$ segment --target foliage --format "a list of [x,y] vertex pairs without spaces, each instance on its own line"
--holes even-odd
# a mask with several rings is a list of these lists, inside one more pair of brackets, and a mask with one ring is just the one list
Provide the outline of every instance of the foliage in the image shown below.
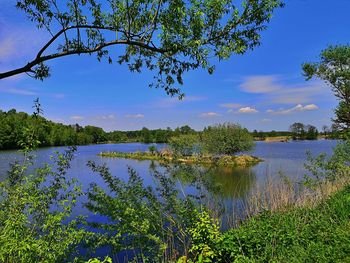
[[302,123],[296,122],[297,123],[293,123],[290,127],[291,137],[292,135],[293,140],[316,140],[318,136],[318,131],[316,127],[312,125],[306,125]]
[[86,231],[78,228],[82,218],[73,219],[69,217],[76,203],[77,199],[82,193],[75,179],[70,180],[65,177],[76,147],[68,148],[65,152],[56,154],[52,159],[53,165],[44,164],[33,172],[29,172],[33,167],[34,156],[30,152],[40,143],[35,134],[38,128],[40,109],[40,102],[36,100],[36,112],[31,116],[34,125],[24,130],[20,145],[23,146],[23,152],[22,161],[13,162],[6,178],[0,182],[0,262],[61,262],[69,259],[73,259],[74,255],[78,255],[78,245],[82,243],[87,236]]
[[152,145],[148,147],[149,152],[152,154],[156,154],[157,152],[157,147],[154,145]]
[[195,154],[199,154],[201,150],[199,142],[199,138],[197,134],[185,134],[174,137],[171,137],[168,143],[169,146],[175,156],[191,156]]
[[189,243],[189,234],[187,230],[193,223],[196,218],[194,217],[196,209],[194,199],[188,195],[179,199],[179,192],[175,186],[176,180],[157,172],[153,173],[157,184],[156,190],[150,187],[144,186],[142,179],[133,169],[129,168],[129,180],[125,182],[118,178],[111,175],[107,167],[103,166],[98,166],[92,162],[88,162],[93,171],[99,173],[108,187],[108,192],[96,184],[92,184],[88,193],[89,201],[86,206],[90,210],[108,218],[108,223],[98,222],[89,223],[95,228],[102,230],[103,234],[98,235],[93,243],[97,246],[106,246],[111,249],[111,253],[116,254],[122,251],[128,252],[133,251],[137,260],[144,262],[147,261],[157,261],[163,259],[174,259],[179,252],[187,254]]
[[77,125],[65,125],[52,122],[40,116],[35,117],[23,112],[17,112],[13,109],[6,112],[0,111],[0,120],[1,124],[0,129],[0,149],[6,149],[23,148],[21,142],[29,136],[34,136],[35,134],[36,141],[40,141],[40,144],[36,143],[38,145],[32,145],[32,147],[37,146],[52,146],[71,145],[92,143],[95,139],[84,128]]
[[219,124],[215,126],[210,126],[204,129],[203,133],[201,135],[201,144],[204,150],[205,151],[212,154],[234,154],[239,152],[251,150],[254,146],[253,138],[250,134],[247,129],[243,128],[239,125],[230,123],[226,123],[224,124]]
[[305,164],[305,168],[312,174],[308,175],[305,175],[304,182],[303,182],[305,186],[312,188],[318,187],[320,184],[326,180],[329,181],[334,181],[344,176],[349,176],[350,172],[350,140],[346,140],[337,144],[337,145],[333,150],[333,155],[329,157],[325,154],[321,154],[315,157],[313,157],[309,151],[307,154],[307,161]]
[[107,256],[108,257],[104,257],[106,258],[102,261],[100,259],[96,258],[91,259],[86,262],[87,263],[112,263],[112,259],[111,258]]
[[[260,44],[260,32],[265,30],[274,10],[282,5],[281,0],[251,0],[239,4],[229,0],[185,1],[181,0],[173,1],[167,1],[142,0],[128,1],[68,0],[64,1],[48,0],[17,0],[17,7],[26,13],[29,19],[35,23],[38,28],[46,29],[52,37],[39,51],[34,59],[22,67],[0,74],[0,79],[25,72],[32,74],[36,78],[42,80],[50,75],[50,68],[45,62],[56,58],[78,54],[91,54],[96,53],[98,60],[105,58],[111,63],[115,60],[120,64],[126,64],[131,72],[140,72],[144,68],[156,72],[155,81],[151,86],[162,88],[169,94],[173,95],[177,94],[182,95],[179,88],[175,87],[175,82],[182,86],[184,72],[200,68],[206,69],[211,75],[214,69],[209,58],[214,57],[220,60],[228,58],[233,54],[242,54]],[[124,46],[120,51],[120,55],[113,57],[109,56],[110,46]]]
[[294,209],[288,212],[280,213],[271,213],[267,212],[246,222],[239,228],[230,230],[223,235],[218,246],[220,255],[217,259],[217,262],[346,262],[349,260],[350,246],[350,235],[348,219],[350,215],[350,186],[336,194],[329,200],[325,201],[315,208],[311,208]]
[[[118,131],[106,132],[101,128],[89,125],[82,128],[79,124],[69,125],[65,125],[50,121],[40,116],[36,118],[23,112],[17,112],[14,108],[6,112],[0,110],[0,150],[5,149],[14,149],[23,148],[21,144],[24,138],[32,134],[40,144],[35,146],[58,146],[83,145],[97,143],[103,143],[108,141],[113,142],[145,142],[166,143],[171,137],[185,134],[194,133],[196,132],[187,125],[177,128],[173,130],[169,128],[150,130],[146,128],[134,131]],[[32,132],[35,125],[35,133]]]
[[215,262],[214,260],[216,253],[216,245],[220,234],[218,221],[212,218],[207,212],[203,211],[195,216],[197,219],[194,224],[189,230],[191,238],[191,247],[189,252],[192,253],[191,257],[194,262]]
[[339,103],[335,111],[336,118],[332,121],[342,129],[350,129],[350,55],[350,45],[339,45],[337,46],[330,46],[321,52],[319,62],[303,64],[304,75],[308,81],[313,77],[316,77],[325,81],[332,89],[339,102]]

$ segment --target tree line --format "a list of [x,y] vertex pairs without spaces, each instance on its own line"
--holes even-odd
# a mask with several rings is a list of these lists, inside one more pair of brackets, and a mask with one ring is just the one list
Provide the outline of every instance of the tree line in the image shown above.
[[31,115],[24,112],[18,112],[14,109],[7,111],[0,110],[0,150],[21,148],[20,142],[27,136],[26,128],[36,126],[36,135],[41,147],[50,146],[58,146],[81,145],[94,144],[110,142],[129,142],[160,143],[167,143],[170,138],[184,134],[196,133],[195,131],[187,125],[172,130],[171,128],[163,129],[157,129],[151,130],[144,127],[140,130],[130,131],[119,131],[105,132],[102,128],[89,125],[84,127],[77,124],[70,125],[66,125],[48,120],[43,117],[39,116],[35,118]]
[[[172,138],[184,135],[197,135],[204,131],[197,131],[186,125],[173,129],[169,127],[165,129],[149,129],[144,126],[141,130],[125,131],[115,131],[107,132],[99,127],[88,125],[84,127],[77,124],[70,125],[66,125],[48,120],[40,116],[36,118],[24,112],[18,112],[14,109],[7,111],[0,110],[0,150],[21,148],[20,143],[26,135],[25,132],[27,127],[32,127],[36,121],[38,127],[36,133],[41,147],[50,146],[85,145],[112,142],[118,143],[127,142],[160,143],[168,143]],[[295,123],[290,126],[289,131],[259,131],[255,130],[250,133],[256,140],[264,140],[268,137],[274,137],[285,136],[297,140],[313,140],[318,138],[318,134],[327,139],[333,139],[341,137],[341,133],[334,125],[330,127],[324,125],[320,133],[315,126],[299,123]]]

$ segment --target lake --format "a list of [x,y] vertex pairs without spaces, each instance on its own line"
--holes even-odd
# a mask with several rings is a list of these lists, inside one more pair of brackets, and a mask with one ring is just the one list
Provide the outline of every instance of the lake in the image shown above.
[[[243,207],[240,205],[255,186],[262,185],[268,176],[272,178],[276,178],[282,174],[290,178],[293,182],[301,179],[306,172],[304,168],[304,164],[306,160],[306,153],[309,149],[314,156],[323,153],[331,154],[333,148],[337,143],[337,141],[329,140],[319,140],[317,141],[305,141],[277,142],[265,143],[267,142],[257,142],[255,150],[249,153],[265,160],[252,168],[214,168],[204,170],[204,175],[210,182],[211,186],[219,186],[220,189],[214,193],[207,191],[207,195],[218,197],[221,199],[224,209],[224,214],[230,214],[237,210],[242,212]],[[104,187],[104,183],[99,175],[92,172],[86,165],[89,160],[95,161],[98,164],[106,163],[113,175],[123,179],[128,179],[128,167],[134,168],[143,179],[146,185],[154,185],[154,179],[152,176],[152,170],[164,171],[164,168],[151,161],[141,161],[100,157],[97,154],[103,151],[119,151],[123,152],[146,151],[150,145],[139,143],[129,143],[125,144],[108,144],[81,146],[78,147],[69,172],[69,177],[77,178],[82,185],[83,189],[87,189],[90,183],[94,182]],[[17,151],[0,151],[0,176],[5,176],[9,166],[9,162],[21,159],[21,154]],[[65,147],[40,148],[36,153],[37,158],[36,166],[46,162],[50,162],[50,156],[56,151],[63,151]],[[186,193],[192,194],[197,191],[192,187],[187,185],[186,178],[180,177],[179,182],[183,187]],[[83,206],[78,206],[74,211],[74,215],[84,214],[94,218]],[[155,145],[160,149],[166,147],[165,143]],[[86,202],[85,197],[82,197],[81,202]]]

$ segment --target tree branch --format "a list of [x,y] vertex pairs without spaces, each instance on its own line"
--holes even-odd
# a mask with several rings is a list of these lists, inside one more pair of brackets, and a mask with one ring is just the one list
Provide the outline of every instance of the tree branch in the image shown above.
[[[0,79],[1,79],[27,72],[33,72],[32,67],[46,61],[61,57],[78,54],[89,54],[94,53],[106,47],[116,45],[131,45],[146,49],[154,52],[163,54],[169,51],[167,50],[151,46],[143,42],[128,40],[116,40],[98,44],[94,48],[86,49],[79,49],[69,50],[44,56],[42,54],[57,38],[67,30],[76,28],[78,26],[72,26],[68,28],[63,29],[54,36],[39,52],[36,58],[22,67],[6,72],[0,73]],[[86,25],[78,27],[82,28],[89,28],[113,30],[115,29],[111,27],[105,27],[91,26]]]

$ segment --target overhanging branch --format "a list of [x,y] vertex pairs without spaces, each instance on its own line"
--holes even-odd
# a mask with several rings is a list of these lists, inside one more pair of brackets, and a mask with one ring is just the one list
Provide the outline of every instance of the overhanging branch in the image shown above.
[[34,72],[32,68],[37,65],[43,62],[57,58],[71,55],[80,54],[91,54],[99,51],[109,46],[118,45],[128,45],[135,46],[152,51],[158,53],[163,54],[169,51],[159,48],[153,45],[139,41],[127,39],[125,40],[117,40],[101,43],[92,48],[81,49],[81,48],[61,52],[43,56],[43,53],[51,46],[53,42],[63,34],[69,30],[76,29],[97,29],[104,30],[117,31],[117,29],[113,27],[107,27],[88,25],[76,25],[65,28],[61,30],[56,34],[41,48],[37,54],[35,59],[29,62],[25,66],[6,72],[0,73],[0,79],[2,79],[19,74],[27,72]]

